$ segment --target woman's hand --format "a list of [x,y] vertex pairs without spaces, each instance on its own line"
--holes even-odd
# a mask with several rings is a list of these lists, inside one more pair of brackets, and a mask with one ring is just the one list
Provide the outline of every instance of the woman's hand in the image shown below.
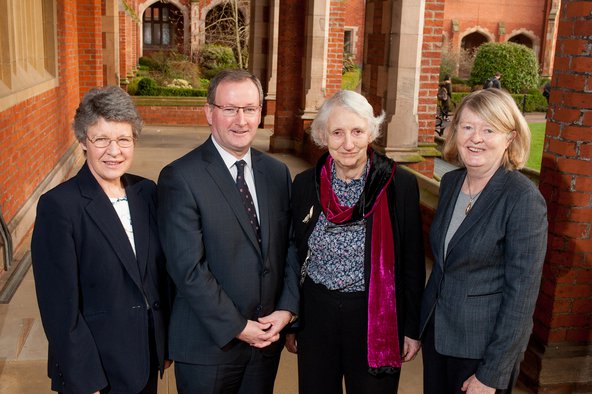
[[460,389],[468,394],[494,394],[496,391],[496,389],[485,385],[476,378],[475,374],[471,375],[463,384],[462,388]]
[[286,336],[285,346],[288,351],[295,354],[297,353],[297,346],[296,335],[293,333],[287,333]]
[[404,346],[402,356],[402,361],[407,362],[413,360],[421,347],[421,342],[417,340],[412,339],[406,336],[404,338]]

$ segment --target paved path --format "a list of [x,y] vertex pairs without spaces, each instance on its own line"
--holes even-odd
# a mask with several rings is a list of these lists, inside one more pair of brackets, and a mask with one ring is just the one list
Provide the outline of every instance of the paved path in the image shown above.
[[[10,303],[0,305],[0,394],[39,394],[50,393],[50,383],[46,375],[47,344],[40,320],[36,300],[32,273],[30,269]],[[134,163],[130,172],[147,177],[156,181],[161,168],[168,163],[202,143],[209,136],[209,129],[202,127],[146,126],[139,141],[135,153]],[[297,394],[296,357],[290,353],[284,352],[281,363],[275,390],[276,394]],[[421,358],[419,357],[404,366],[401,379],[399,394],[420,394],[422,390]],[[293,176],[311,165],[289,154],[272,154],[277,158],[285,162],[289,167]],[[176,393],[173,373],[167,373],[164,380],[159,383],[159,394]],[[271,132],[264,130],[260,130],[254,144],[257,149],[267,151]],[[518,394],[527,392],[518,390]]]

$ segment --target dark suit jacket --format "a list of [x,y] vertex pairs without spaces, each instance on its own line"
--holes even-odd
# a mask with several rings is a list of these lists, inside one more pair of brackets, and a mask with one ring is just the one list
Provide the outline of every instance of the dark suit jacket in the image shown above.
[[[262,244],[260,248],[235,183],[210,137],[204,144],[164,168],[159,177],[158,186],[160,234],[168,261],[167,268],[177,288],[171,319],[169,341],[171,358],[177,361],[198,364],[216,364],[247,361],[251,353],[249,345],[234,338],[246,327],[247,320],[267,315],[277,309],[298,312],[297,268],[286,269],[286,257],[289,239],[290,217],[289,205],[291,181],[289,171],[284,164],[251,148],[253,171],[259,209]],[[278,355],[283,344],[276,342],[263,351]]]
[[[414,339],[419,339],[419,310],[423,288],[425,283],[425,264],[421,220],[419,208],[419,194],[417,182],[414,176],[398,166],[392,181],[387,190],[387,196],[393,231],[395,255],[395,274],[398,329],[401,348],[403,343],[403,337],[407,336]],[[293,186],[294,195],[293,200],[293,215],[294,237],[300,266],[304,261],[308,252],[308,240],[318,220],[321,210],[319,199],[318,183],[316,179],[316,169],[312,168],[296,176]],[[365,283],[369,283],[370,273],[371,232],[372,220],[372,215],[367,221],[365,256]],[[306,316],[301,316],[301,324],[306,325]],[[304,220],[309,214],[312,208],[313,213],[309,220]]]
[[134,254],[122,224],[107,196],[85,164],[76,176],[44,194],[39,201],[32,241],[32,256],[37,296],[43,324],[49,343],[48,374],[52,381],[52,390],[68,393],[88,393],[111,386],[111,393],[137,393],[145,386],[150,372],[149,334],[147,303],[151,306],[159,361],[162,369],[165,352],[166,329],[168,321],[167,277],[164,259],[158,237],[156,225],[155,186],[154,182],[132,175],[123,175],[133,226],[137,258]]
[[432,273],[425,290],[422,305],[422,328],[433,314],[435,324],[435,346],[438,353],[450,356],[483,360],[475,374],[480,381],[491,387],[506,388],[514,365],[525,350],[533,324],[532,317],[538,293],[547,240],[547,218],[545,201],[533,183],[518,171],[505,171],[502,166],[493,176],[449,243],[446,256],[444,256],[444,242],[456,201],[466,174],[465,168],[445,174],[441,182],[439,205],[431,227],[430,240],[435,260]]

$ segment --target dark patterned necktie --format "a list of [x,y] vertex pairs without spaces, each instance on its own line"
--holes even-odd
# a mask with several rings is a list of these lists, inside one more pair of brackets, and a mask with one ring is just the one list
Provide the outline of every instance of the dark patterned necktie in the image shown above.
[[259,244],[261,244],[261,235],[260,228],[253,200],[247,185],[245,181],[244,174],[244,168],[246,164],[245,160],[240,160],[235,163],[237,171],[236,185],[239,191],[240,195],[242,199],[250,222],[257,237]]

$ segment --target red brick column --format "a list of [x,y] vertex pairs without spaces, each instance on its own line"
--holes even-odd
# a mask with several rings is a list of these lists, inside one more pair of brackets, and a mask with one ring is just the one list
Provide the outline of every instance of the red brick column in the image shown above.
[[344,30],[344,19],[345,6],[343,0],[332,0],[330,4],[329,36],[327,60],[327,75],[325,97],[328,98],[341,89],[342,78],[343,60]]
[[548,204],[549,228],[549,239],[541,289],[534,318],[535,325],[522,370],[524,381],[538,392],[551,393],[583,393],[592,391],[592,367],[590,362],[592,352],[592,128],[592,1],[563,0],[561,7],[550,106],[540,180],[540,188]]
[[421,162],[410,164],[410,166],[428,177],[432,177],[434,170],[434,145],[435,115],[437,111],[437,94],[442,43],[442,36],[444,13],[444,0],[427,0],[425,7],[425,16],[423,32],[422,55],[419,89],[418,120],[419,124],[418,137],[420,152],[425,160]]
[[102,48],[102,23],[101,0],[90,0],[78,3],[77,8],[78,57],[80,96],[81,97],[90,89],[94,87],[103,85]]
[[280,151],[291,150],[287,141],[292,139],[296,145],[303,140],[303,129],[299,125],[300,114],[302,110],[303,90],[302,70],[305,44],[304,38],[305,10],[301,0],[280,0],[279,20],[283,22],[279,24],[278,41],[277,85],[274,133],[270,139],[270,150],[274,152]]

